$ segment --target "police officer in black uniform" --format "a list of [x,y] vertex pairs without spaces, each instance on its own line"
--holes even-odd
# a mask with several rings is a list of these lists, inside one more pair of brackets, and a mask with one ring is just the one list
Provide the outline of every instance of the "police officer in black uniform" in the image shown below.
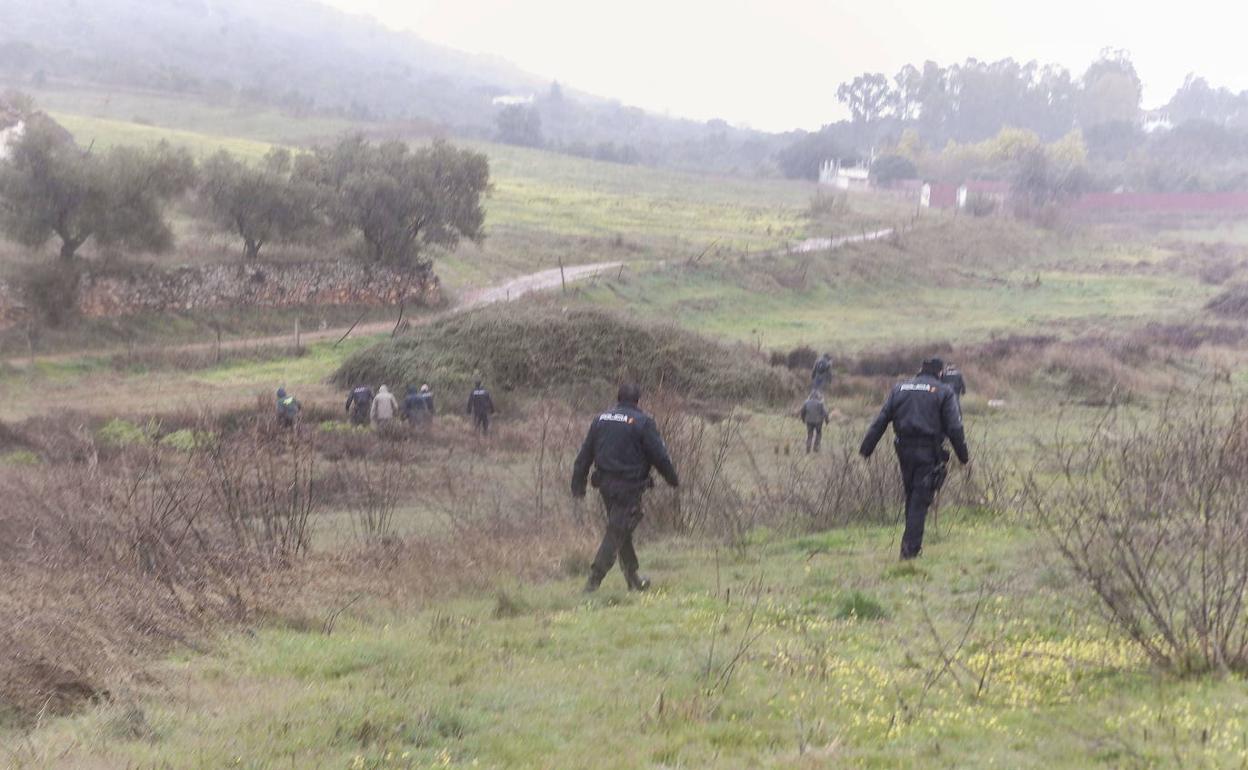
[[488,435],[491,417],[495,414],[496,409],[490,393],[484,387],[479,379],[475,384],[467,403],[467,412],[473,419],[474,429],[478,431],[483,435]]
[[895,449],[899,460],[906,500],[906,523],[899,554],[903,560],[917,557],[921,550],[927,511],[944,480],[949,454],[944,447],[945,437],[949,439],[961,464],[969,463],[969,452],[965,438],[958,398],[951,388],[940,381],[944,362],[934,358],[923,362],[919,375],[894,387],[879,414],[868,429],[859,450],[862,457],[870,457],[889,424],[893,424]]
[[964,375],[956,365],[952,364],[947,364],[941,374],[940,380],[952,389],[959,400],[964,396],[967,391]]
[[[642,518],[642,495],[653,483],[650,474],[652,468],[657,470],[670,486],[678,487],[679,478],[653,418],[639,409],[640,389],[636,384],[623,384],[618,390],[618,405],[595,418],[573,466],[571,490],[574,497],[584,498],[588,479],[598,489],[605,505],[608,520],[606,532],[594,560],[585,589],[587,593],[595,591],[615,562],[618,554],[629,590],[645,591],[650,582],[638,574],[639,565],[633,544],[633,533]],[[591,464],[595,470],[590,477]]]

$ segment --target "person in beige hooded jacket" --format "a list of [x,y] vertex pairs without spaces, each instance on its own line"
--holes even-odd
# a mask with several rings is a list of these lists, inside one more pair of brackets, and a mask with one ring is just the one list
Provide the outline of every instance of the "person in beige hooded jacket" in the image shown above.
[[397,416],[399,409],[398,402],[385,385],[381,385],[378,392],[371,405],[371,420],[374,427],[380,427],[387,424]]

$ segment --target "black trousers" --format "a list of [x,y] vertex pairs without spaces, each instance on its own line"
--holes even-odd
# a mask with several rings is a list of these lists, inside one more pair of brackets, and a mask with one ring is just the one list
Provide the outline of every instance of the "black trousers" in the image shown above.
[[478,413],[473,415],[474,423],[474,428],[479,431],[484,435],[489,434],[490,416],[488,413]]
[[605,505],[607,518],[607,528],[591,568],[591,579],[596,583],[600,582],[612,568],[618,556],[623,571],[630,582],[637,573],[639,565],[633,542],[633,533],[643,517],[642,506],[643,488],[618,488],[605,484],[599,491]]
[[812,451],[812,445],[815,452],[820,451],[823,427],[823,423],[807,423],[806,452],[808,453]]
[[941,447],[937,445],[900,443],[895,445],[903,481],[905,496],[905,525],[900,548],[901,558],[906,559],[918,556],[922,548],[927,513],[937,491],[934,487],[937,467],[944,461]]

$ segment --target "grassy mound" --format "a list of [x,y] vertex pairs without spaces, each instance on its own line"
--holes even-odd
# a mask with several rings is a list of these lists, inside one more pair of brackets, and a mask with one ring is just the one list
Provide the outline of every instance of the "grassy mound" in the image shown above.
[[792,372],[769,366],[763,356],[740,346],[725,346],[673,326],[644,323],[595,308],[563,311],[552,307],[512,305],[456,316],[415,331],[412,335],[372,347],[351,356],[333,376],[334,383],[346,387],[357,383],[390,384],[393,390],[409,383],[429,382],[442,393],[465,389],[478,376],[499,389],[545,389],[634,379],[650,390],[660,386],[695,398],[776,401],[792,399],[802,388]]

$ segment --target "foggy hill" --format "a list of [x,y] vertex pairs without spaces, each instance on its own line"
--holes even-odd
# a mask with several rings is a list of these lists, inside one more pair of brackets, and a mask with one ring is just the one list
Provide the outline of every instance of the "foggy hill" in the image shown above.
[[533,109],[541,115],[540,143],[557,150],[615,160],[728,171],[757,171],[775,149],[775,137],[733,128],[718,120],[706,123],[668,118],[572,91],[552,90],[550,83],[497,58],[464,53],[427,42],[415,34],[390,30],[369,17],[346,13],[309,0],[40,0],[38,13],[31,12],[31,0],[0,0],[0,78],[19,83],[71,82],[151,89],[214,99],[246,99],[298,113],[332,113],[365,120],[420,119],[434,121],[463,136],[494,137],[500,108],[493,100],[500,95],[538,96]]

